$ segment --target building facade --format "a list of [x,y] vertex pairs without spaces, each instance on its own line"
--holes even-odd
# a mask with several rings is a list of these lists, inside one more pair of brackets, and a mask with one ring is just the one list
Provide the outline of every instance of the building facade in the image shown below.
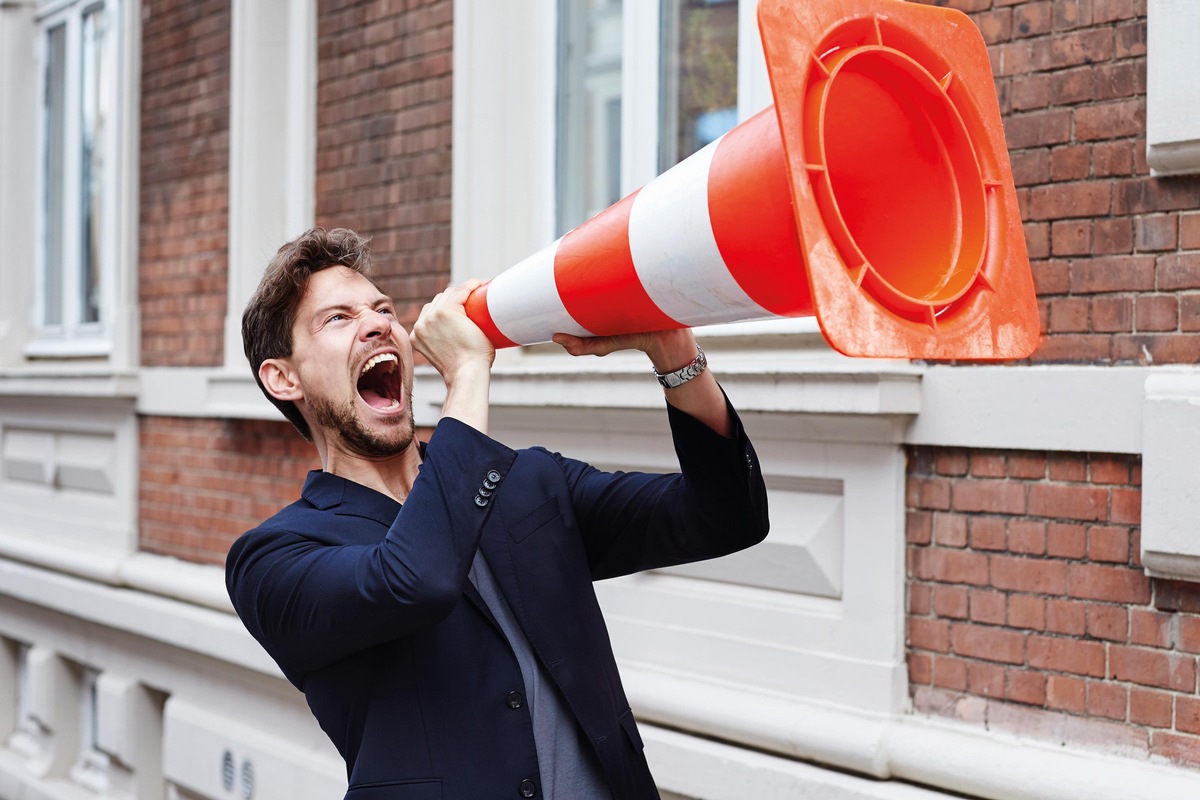
[[[332,798],[345,791],[344,767],[302,700],[234,617],[223,587],[223,554],[235,537],[293,499],[317,456],[259,394],[241,351],[239,314],[276,246],[313,224],[370,234],[380,279],[407,324],[446,282],[497,275],[772,102],[751,0],[511,0],[24,0],[0,3],[0,238],[9,247],[0,271],[0,798]],[[966,12],[987,42],[1041,314],[1043,343],[1029,360],[995,365],[849,359],[832,352],[811,318],[706,327],[698,335],[756,444],[771,495],[772,534],[760,548],[717,562],[605,582],[598,586],[623,674],[664,798],[1093,799],[1188,797],[1200,791],[1200,498],[1200,104],[1192,76],[1200,73],[1200,7],[1188,0],[928,0]],[[493,436],[510,445],[542,444],[607,468],[670,470],[673,458],[658,389],[638,356],[574,360],[546,345],[500,352],[493,385]],[[435,426],[443,392],[432,369],[419,367],[414,395],[418,425]],[[890,12],[891,0],[845,0]]]

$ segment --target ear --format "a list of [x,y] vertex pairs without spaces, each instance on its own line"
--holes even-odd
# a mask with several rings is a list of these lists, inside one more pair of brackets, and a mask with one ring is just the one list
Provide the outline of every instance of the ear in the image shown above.
[[299,377],[290,360],[286,359],[268,359],[262,362],[259,368],[258,375],[263,385],[271,396],[282,401],[294,401],[302,399],[304,395],[299,383]]

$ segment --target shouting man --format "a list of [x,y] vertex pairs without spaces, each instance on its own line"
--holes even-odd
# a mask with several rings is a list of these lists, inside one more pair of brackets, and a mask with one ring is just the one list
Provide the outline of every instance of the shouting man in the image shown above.
[[[658,797],[622,685],[591,581],[726,554],[759,542],[767,533],[766,494],[756,455],[689,330],[603,338],[554,337],[573,356],[633,348],[645,351],[665,388],[667,415],[682,472],[675,475],[609,473],[541,448],[514,450],[487,436],[489,380],[495,349],[462,308],[476,281],[448,289],[424,307],[410,335],[397,321],[392,301],[371,282],[368,243],[352,231],[313,229],[278,250],[242,318],[246,353],[263,392],[318,450],[322,469],[309,474],[298,500],[234,542],[225,567],[229,594],[242,621],[299,690],[347,763],[350,800],[473,800],[496,797],[635,800]],[[415,440],[411,397],[414,349],[424,355],[446,383],[443,414],[427,444]]]

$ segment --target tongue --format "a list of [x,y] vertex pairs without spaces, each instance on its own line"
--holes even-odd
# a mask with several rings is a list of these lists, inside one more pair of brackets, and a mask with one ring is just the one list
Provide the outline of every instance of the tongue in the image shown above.
[[384,396],[371,389],[363,389],[360,393],[365,402],[373,408],[384,409],[391,407],[392,403],[392,399]]

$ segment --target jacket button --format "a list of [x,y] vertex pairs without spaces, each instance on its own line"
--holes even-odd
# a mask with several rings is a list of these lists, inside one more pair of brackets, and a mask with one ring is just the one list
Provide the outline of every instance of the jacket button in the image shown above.
[[526,779],[521,782],[520,787],[520,793],[523,798],[532,798],[536,796],[537,792],[537,784],[532,780]]
[[474,500],[474,501],[477,506],[482,508],[487,506],[489,503],[488,499],[479,495],[477,495]]
[[521,693],[516,691],[512,691],[507,695],[506,700],[508,706],[512,709],[518,709],[522,707],[524,703],[524,699]]
[[487,474],[487,480],[493,483],[497,483],[501,480],[501,476],[499,472],[495,470],[490,470]]

